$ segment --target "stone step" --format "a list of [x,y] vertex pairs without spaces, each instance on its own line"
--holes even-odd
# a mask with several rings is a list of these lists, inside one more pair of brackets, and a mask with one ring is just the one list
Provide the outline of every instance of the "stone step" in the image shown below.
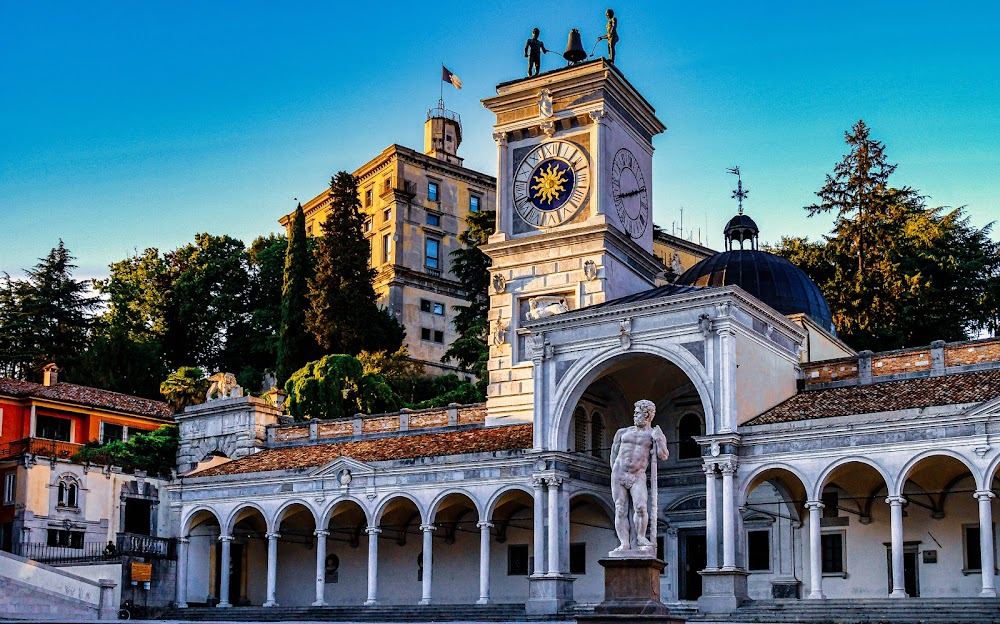
[[304,620],[315,621],[371,622],[500,621],[506,622],[545,619],[565,619],[561,618],[538,618],[526,616],[523,604],[498,604],[494,605],[477,605],[379,606],[277,607],[273,608],[251,607],[212,608],[206,607],[194,607],[183,609],[170,609],[162,614],[160,618],[193,621],[226,621],[259,622]]
[[871,624],[883,622],[925,624],[1000,624],[1000,599],[958,598],[914,598],[898,599],[873,599],[781,600],[752,602],[739,608],[735,613],[722,617],[713,617],[701,614],[691,617],[692,622],[723,622],[735,624],[780,624],[791,623],[814,624]]

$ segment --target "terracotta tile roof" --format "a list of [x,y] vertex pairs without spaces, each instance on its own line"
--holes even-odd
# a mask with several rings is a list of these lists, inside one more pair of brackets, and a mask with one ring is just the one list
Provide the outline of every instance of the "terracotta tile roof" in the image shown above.
[[878,383],[861,386],[851,386],[804,391],[745,423],[746,426],[778,423],[857,414],[873,413],[942,405],[977,403],[1000,397],[1000,369]]
[[532,448],[532,424],[522,424],[429,434],[410,435],[328,444],[271,449],[198,472],[197,477],[226,475],[320,466],[343,456],[363,462],[393,460],[423,457],[522,449]]
[[8,378],[0,378],[0,394],[20,398],[38,398],[77,404],[83,406],[106,409],[162,419],[171,419],[173,412],[166,403],[96,388],[66,383],[57,383],[51,386]]

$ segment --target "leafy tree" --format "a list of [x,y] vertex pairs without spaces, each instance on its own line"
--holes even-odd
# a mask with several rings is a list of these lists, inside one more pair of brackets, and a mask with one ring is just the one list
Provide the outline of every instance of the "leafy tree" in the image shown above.
[[461,283],[470,301],[469,305],[454,306],[458,313],[453,322],[459,336],[449,347],[442,359],[443,362],[456,361],[461,368],[474,373],[483,387],[488,380],[487,369],[489,356],[488,335],[489,285],[491,260],[480,248],[495,230],[496,216],[495,210],[470,213],[466,219],[467,228],[457,237],[464,246],[452,252],[452,270]]
[[179,443],[179,429],[173,425],[164,425],[158,429],[147,433],[140,432],[133,435],[126,441],[117,441],[102,445],[96,442],[91,442],[87,444],[71,458],[74,462],[123,467],[126,471],[141,470],[145,471],[150,475],[169,476],[176,463],[176,456]]
[[202,368],[183,366],[168,375],[166,379],[160,386],[160,391],[167,402],[178,414],[186,407],[204,402],[210,384],[206,378]]
[[375,274],[368,264],[370,247],[363,233],[364,216],[361,210],[356,177],[340,171],[331,181],[330,194],[332,201],[330,213],[322,228],[323,234],[316,251],[317,262],[315,275],[309,281],[310,308],[306,311],[306,325],[317,341],[327,352],[356,354],[364,349],[371,351],[393,351],[401,345],[403,332],[394,318],[378,308],[372,282]]
[[407,404],[407,408],[420,409],[434,407],[444,407],[452,403],[465,404],[478,403],[484,401],[485,397],[476,384],[470,383],[453,374],[447,374],[431,378],[424,378],[418,389],[425,398]]
[[3,308],[0,318],[0,333],[7,335],[3,342],[4,351],[0,356],[7,373],[17,377],[40,379],[42,367],[51,361],[57,363],[69,380],[81,371],[81,354],[88,343],[92,313],[98,304],[96,297],[89,296],[90,282],[73,280],[74,259],[61,239],[58,245],[32,269],[26,271],[26,280],[16,282],[5,275],[0,304]]
[[830,305],[840,336],[857,349],[883,350],[925,344],[937,339],[963,340],[986,328],[996,330],[996,282],[1000,277],[1000,248],[989,237],[991,225],[978,230],[971,225],[962,208],[926,207],[925,198],[910,187],[892,187],[888,180],[897,167],[887,161],[884,145],[870,137],[870,130],[861,120],[844,136],[850,149],[817,193],[821,201],[806,208],[810,216],[834,212],[833,231],[821,245],[800,239],[783,239],[775,251],[800,265],[820,287]]
[[399,409],[399,399],[381,376],[373,373],[366,374],[363,365],[356,357],[340,354],[326,356],[316,361],[308,363],[289,378],[285,385],[287,396],[286,407],[295,420],[341,418],[357,413],[375,413]]
[[307,331],[306,318],[310,303],[309,296],[309,279],[313,272],[312,256],[308,248],[304,213],[300,203],[293,215],[286,251],[283,273],[283,284],[280,296],[281,308],[278,340],[276,376],[278,385],[282,386],[292,374],[319,353],[316,339]]

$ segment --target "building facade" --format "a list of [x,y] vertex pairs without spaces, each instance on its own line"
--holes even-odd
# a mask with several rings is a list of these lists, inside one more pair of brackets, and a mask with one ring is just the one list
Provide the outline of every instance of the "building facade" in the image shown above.
[[[753,246],[712,254],[666,280],[655,257],[649,198],[652,137],[665,129],[653,110],[616,67],[600,59],[497,86],[498,94],[483,103],[496,114],[498,227],[486,250],[492,258],[488,401],[481,405],[288,424],[250,399],[241,399],[249,434],[237,460],[192,464],[171,489],[170,518],[179,535],[177,600],[180,605],[469,604],[524,603],[529,614],[562,613],[603,599],[603,573],[597,561],[615,546],[609,456],[614,432],[631,424],[635,400],[653,400],[671,455],[657,470],[658,554],[667,564],[659,583],[663,598],[720,618],[752,600],[887,597],[996,598],[995,536],[1000,396],[1000,340],[989,339],[876,354],[855,352],[836,337],[823,295],[801,270]],[[182,431],[183,443],[209,453],[233,441],[219,421],[235,404],[222,410],[205,405],[184,415],[204,423]]]

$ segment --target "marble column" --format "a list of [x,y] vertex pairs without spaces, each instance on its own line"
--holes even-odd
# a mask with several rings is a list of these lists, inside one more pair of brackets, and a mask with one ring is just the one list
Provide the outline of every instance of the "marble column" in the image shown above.
[[432,601],[432,572],[433,556],[432,552],[433,544],[433,532],[437,527],[433,524],[421,524],[420,529],[423,533],[423,541],[422,564],[423,568],[422,577],[422,597],[418,604],[425,605],[430,605]]
[[736,569],[736,530],[737,520],[735,514],[737,513],[734,502],[734,476],[736,469],[736,463],[731,461],[723,463],[720,467],[723,475],[722,480],[723,516],[722,520],[723,530],[723,570],[731,571]]
[[279,606],[275,599],[276,589],[277,551],[278,541],[281,537],[279,533],[271,532],[265,535],[268,541],[267,554],[266,593],[266,599],[262,606],[265,607],[270,607]]
[[546,477],[548,491],[548,561],[547,576],[559,576],[559,542],[560,538],[559,531],[559,491],[562,481],[561,477]]
[[316,537],[316,591],[315,600],[311,606],[325,606],[326,563],[327,543],[327,538],[330,533],[328,530],[316,530],[314,533]]
[[216,606],[220,608],[231,607],[229,592],[231,559],[231,543],[233,539],[233,535],[220,535],[218,538],[221,544],[221,554],[219,563],[220,569],[219,603]]
[[490,539],[491,535],[490,530],[493,526],[493,523],[486,521],[479,521],[476,526],[480,529],[480,595],[477,604],[485,605],[490,603]]
[[175,605],[179,608],[186,608],[187,584],[188,551],[190,539],[186,537],[181,537],[177,539],[177,564],[176,581],[177,585]]
[[885,499],[890,506],[892,590],[889,597],[907,597],[905,586],[903,546],[903,509],[906,499],[901,496],[890,496]]
[[544,574],[546,570],[545,561],[545,526],[544,503],[544,494],[545,480],[540,477],[535,477],[532,482],[533,484],[533,528],[534,568],[531,573],[534,575],[540,575]]
[[810,578],[810,591],[807,598],[814,599],[825,599],[822,589],[822,559],[821,536],[820,528],[822,511],[824,504],[819,501],[809,501],[804,504],[809,513],[809,520]]
[[[496,208],[497,219],[496,226],[496,233],[505,234],[507,229],[511,224],[507,222],[505,214],[512,202],[510,185],[498,185],[496,196],[497,203]],[[497,145],[497,170],[501,180],[510,169],[509,148],[506,133],[502,132],[495,132],[491,135]]]
[[382,531],[381,527],[375,526],[366,527],[366,533],[368,536],[367,598],[364,604],[367,606],[374,606],[378,604],[377,599],[377,581],[378,559],[378,536]]
[[978,490],[974,495],[978,501],[979,513],[982,589],[979,596],[986,597],[996,597],[995,578],[994,539],[991,500],[995,495],[991,490]]
[[717,498],[717,478],[715,470],[715,464],[704,465],[706,476],[706,570],[718,570],[718,554],[719,550],[718,537]]

